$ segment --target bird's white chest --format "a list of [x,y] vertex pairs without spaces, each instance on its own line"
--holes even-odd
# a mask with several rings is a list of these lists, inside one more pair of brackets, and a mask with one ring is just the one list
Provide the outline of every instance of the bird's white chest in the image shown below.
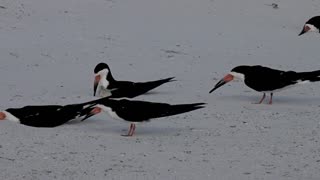
[[108,97],[112,95],[111,91],[105,88],[99,88],[98,95],[98,96],[103,97]]
[[112,95],[111,90],[108,89],[109,83],[106,79],[104,79],[99,82],[98,91],[98,96],[103,97],[108,97]]

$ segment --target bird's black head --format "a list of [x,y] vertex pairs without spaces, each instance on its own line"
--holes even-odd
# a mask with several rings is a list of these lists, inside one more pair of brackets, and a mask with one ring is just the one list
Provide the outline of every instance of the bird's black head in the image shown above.
[[318,27],[320,26],[318,26],[320,23],[320,16],[315,16],[313,17],[306,22],[306,24],[310,24],[315,25]]
[[109,72],[110,70],[109,66],[105,63],[99,63],[99,65],[98,63],[94,69],[94,72],[95,74],[101,71],[101,70],[108,69]]
[[305,33],[310,32],[319,32],[320,26],[320,16],[317,16],[313,17],[307,21],[303,27],[302,31],[300,32],[299,36]]
[[244,75],[249,72],[251,66],[241,65],[242,66],[238,66],[232,69],[231,72],[242,74]]

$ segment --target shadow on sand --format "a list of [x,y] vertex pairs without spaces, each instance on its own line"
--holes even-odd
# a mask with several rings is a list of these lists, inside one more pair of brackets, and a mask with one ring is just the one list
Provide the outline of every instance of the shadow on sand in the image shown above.
[[[108,119],[104,120],[100,118],[92,118],[85,121],[75,120],[69,122],[66,124],[80,126],[81,129],[85,128],[88,132],[104,133],[107,134],[122,135],[127,133],[130,125],[130,123],[121,122],[117,122],[111,119],[110,120]],[[151,126],[152,122],[149,122],[145,123],[137,123],[136,126],[135,136],[155,136],[153,135],[160,136],[170,136],[178,133],[187,129],[180,127],[157,126],[153,125],[152,124]]]
[[[278,97],[276,93],[273,97],[273,105],[279,104],[284,105],[286,104],[291,105],[301,106],[302,105],[320,105],[320,97],[296,96],[287,96],[279,95]],[[253,95],[234,95],[230,96],[221,96],[217,98],[219,101],[223,101],[233,103],[235,102],[240,103],[246,103],[246,102],[251,104],[256,103],[262,98],[262,94],[261,96]],[[270,96],[268,94],[262,104],[268,104]]]

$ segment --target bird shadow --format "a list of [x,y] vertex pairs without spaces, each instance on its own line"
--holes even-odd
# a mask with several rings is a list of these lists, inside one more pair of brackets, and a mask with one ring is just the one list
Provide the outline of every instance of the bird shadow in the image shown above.
[[186,130],[186,128],[170,127],[164,126],[160,126],[154,127],[156,126],[148,127],[148,125],[145,125],[141,127],[137,127],[140,128],[136,130],[136,135],[139,136],[151,135],[162,136],[170,136],[174,134],[176,134],[182,131]]
[[[273,99],[273,104],[279,104],[286,105],[284,104],[293,105],[319,105],[320,103],[320,97],[312,97],[284,96],[274,96]],[[249,95],[231,95],[233,96],[228,96],[218,97],[217,99],[220,101],[239,102],[248,102],[252,104],[259,102],[262,97],[262,94],[261,96]],[[268,104],[270,96],[266,96],[266,97],[262,103],[263,104]]]
[[[82,121],[76,120],[68,122],[67,124],[72,125],[78,124],[85,127],[87,131],[94,132],[113,134],[120,135],[127,134],[127,133],[129,129],[130,123],[122,123],[112,122],[112,120],[106,120],[96,119],[92,118],[94,119],[89,119],[85,121]],[[134,136],[144,136],[148,135],[155,136],[153,135],[159,136],[163,135],[164,136],[172,135],[182,131],[186,129],[182,128],[175,127],[161,126],[151,126],[153,125],[148,126],[149,123],[137,123],[136,126],[136,130]]]
[[221,96],[217,97],[217,100],[221,101],[238,102],[242,102],[246,101],[253,102],[258,102],[259,98],[258,96],[254,96],[240,95],[232,95],[228,96]]
[[150,91],[143,94],[144,95],[148,96],[151,95],[163,95],[174,94],[174,92],[166,91]]
[[274,100],[275,103],[283,104],[298,105],[319,105],[320,103],[320,97],[298,97],[286,96],[282,96],[275,99]]

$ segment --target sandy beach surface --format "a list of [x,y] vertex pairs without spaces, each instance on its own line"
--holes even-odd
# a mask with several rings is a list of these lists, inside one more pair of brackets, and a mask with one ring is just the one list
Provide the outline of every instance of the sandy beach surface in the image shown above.
[[[165,84],[150,93],[135,99],[176,104],[183,103],[206,102],[206,108],[180,115],[153,120],[148,123],[138,124],[135,136],[130,138],[119,136],[127,132],[129,124],[111,119],[107,114],[99,114],[84,122],[76,120],[56,128],[33,128],[10,122],[0,122],[0,180],[37,180],[62,179],[87,180],[91,179],[126,180],[284,180],[320,180],[320,120],[320,83],[313,83],[274,94],[274,105],[256,105],[250,103],[258,101],[261,95],[239,82],[230,83],[211,94],[208,93],[215,83],[235,66],[245,64],[254,65],[258,64],[284,70],[307,71],[320,69],[319,53],[320,37],[319,33],[309,33],[298,37],[304,23],[312,16],[319,15],[320,0],[241,0],[134,0],[0,0],[0,109],[30,105],[63,104],[82,102],[93,99],[93,69],[98,62],[105,62],[109,64],[115,78],[121,80],[146,81],[175,76],[177,81]],[[277,3],[279,8],[272,8],[271,3]]]

